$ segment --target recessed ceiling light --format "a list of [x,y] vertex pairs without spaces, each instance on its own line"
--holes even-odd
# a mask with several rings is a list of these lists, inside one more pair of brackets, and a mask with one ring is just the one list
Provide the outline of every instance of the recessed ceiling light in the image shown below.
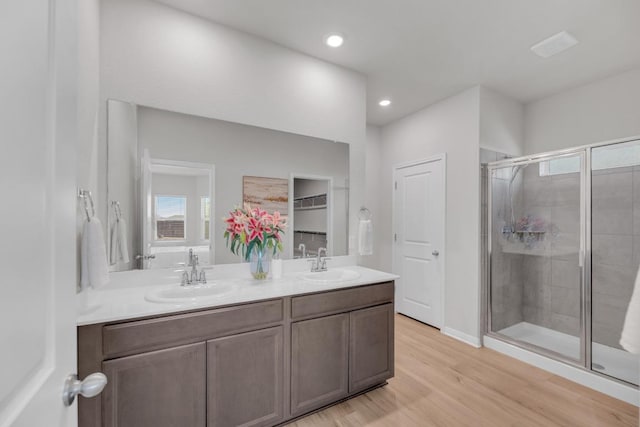
[[389,106],[391,103],[392,102],[388,99],[382,99],[384,100],[380,100],[379,103],[380,106],[385,107]]
[[547,58],[557,54],[578,44],[578,40],[572,35],[566,31],[562,31],[534,45],[530,49],[540,57]]
[[340,34],[337,33],[333,33],[328,35],[325,37],[325,42],[328,46],[336,48],[336,47],[340,47],[344,42],[344,36]]

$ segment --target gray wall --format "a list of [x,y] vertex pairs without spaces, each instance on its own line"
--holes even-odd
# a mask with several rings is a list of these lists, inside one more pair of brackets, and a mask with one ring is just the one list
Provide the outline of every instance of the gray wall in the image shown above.
[[593,341],[620,348],[619,341],[626,311],[632,294],[640,258],[640,166],[615,168],[592,172],[592,222],[593,226],[592,245],[592,267]]
[[334,207],[333,211],[334,241],[334,254],[347,255],[347,227],[345,187],[349,173],[349,145],[298,135],[217,120],[144,107],[138,107],[138,139],[140,151],[148,147],[153,158],[209,163],[215,165],[215,179],[214,202],[212,206],[212,224],[215,228],[215,263],[227,263],[240,261],[226,247],[223,237],[224,227],[221,218],[242,201],[242,177],[246,175],[289,179],[291,173],[330,176],[334,177]]
[[140,196],[140,169],[137,158],[137,106],[127,103],[109,100],[108,105],[109,115],[108,132],[109,136],[108,157],[108,168],[116,168],[117,173],[105,174],[108,185],[108,214],[103,214],[103,224],[106,228],[107,250],[109,250],[111,242],[109,238],[115,219],[114,211],[111,202],[116,200],[120,205],[122,217],[126,222],[129,234],[127,242],[130,259],[128,263],[119,262],[111,267],[111,271],[125,271],[137,267],[138,263],[135,259],[136,255],[140,253],[141,244],[141,233],[137,234],[132,232],[140,227],[141,214],[138,208],[137,200]]

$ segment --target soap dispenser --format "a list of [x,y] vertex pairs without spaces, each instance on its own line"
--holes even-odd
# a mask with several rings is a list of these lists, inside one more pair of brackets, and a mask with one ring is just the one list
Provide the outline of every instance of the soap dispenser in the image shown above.
[[278,253],[277,251],[275,255],[274,253],[274,257],[271,262],[271,269],[272,279],[274,280],[278,280],[282,278],[283,272],[283,261],[280,257],[279,251]]

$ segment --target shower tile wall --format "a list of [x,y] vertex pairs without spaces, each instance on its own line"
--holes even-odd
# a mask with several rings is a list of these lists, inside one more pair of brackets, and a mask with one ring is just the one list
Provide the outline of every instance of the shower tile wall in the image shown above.
[[620,348],[619,341],[626,311],[633,289],[640,259],[640,167],[621,167],[592,172],[592,304],[593,308],[592,325],[592,341],[605,345]]
[[544,250],[532,251],[524,257],[522,263],[524,281],[523,304],[523,317],[524,321],[576,336],[580,334],[580,269],[578,261],[580,222],[580,177],[578,173],[563,174],[550,176],[540,176],[539,164],[532,164],[523,170],[524,177],[522,202],[515,207],[516,219],[529,215],[544,220],[548,226],[544,238],[551,244],[544,246]]

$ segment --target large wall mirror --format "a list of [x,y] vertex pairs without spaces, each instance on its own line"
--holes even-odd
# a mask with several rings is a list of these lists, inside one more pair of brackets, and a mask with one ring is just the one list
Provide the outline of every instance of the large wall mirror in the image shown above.
[[223,236],[225,225],[222,219],[230,210],[244,202],[286,215],[288,224],[284,242],[283,258],[314,256],[320,247],[327,248],[328,255],[346,255],[348,250],[349,162],[349,145],[300,135],[152,108],[110,99],[107,103],[107,192],[109,212],[107,221],[108,253],[112,270],[167,268],[183,266],[190,249],[199,255],[200,264],[231,263],[243,261],[228,250]]

